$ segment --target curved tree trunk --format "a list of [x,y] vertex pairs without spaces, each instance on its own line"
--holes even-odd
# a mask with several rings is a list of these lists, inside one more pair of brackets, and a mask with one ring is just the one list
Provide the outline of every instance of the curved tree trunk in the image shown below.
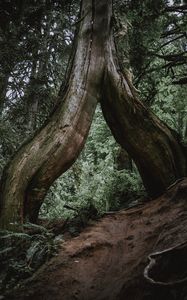
[[135,89],[129,79],[120,69],[114,41],[112,33],[108,40],[105,54],[106,64],[105,75],[103,87],[103,94],[101,104],[104,116],[116,140],[130,155],[136,164],[140,173],[144,184],[150,196],[155,197],[159,195],[165,191],[167,187],[177,179],[187,175],[187,154],[185,149],[179,140],[177,133],[170,129],[167,125],[162,122],[147,108],[143,104],[138,98]]
[[[16,224],[21,224],[26,217],[32,222],[36,221],[39,209],[48,189],[55,179],[68,169],[76,159],[80,152],[85,142],[96,106],[99,99],[104,69],[104,44],[109,34],[110,26],[108,22],[108,14],[103,18],[101,11],[106,11],[109,6],[98,3],[95,13],[92,5],[92,1],[84,1],[82,5],[82,14],[83,20],[80,26],[77,47],[68,82],[64,97],[60,105],[59,105],[46,126],[42,128],[38,134],[27,144],[20,149],[4,172],[1,184],[1,215],[0,226],[3,228],[14,228]],[[105,31],[100,31],[101,26],[105,26]]]
[[105,117],[117,141],[125,148],[136,163],[148,191],[154,196],[164,191],[166,187],[178,178],[186,175],[186,159],[182,147],[169,128],[158,120],[153,114],[148,111],[135,95],[132,85],[121,73],[119,68],[111,30],[112,18],[112,0],[83,0],[79,31],[76,50],[63,100],[54,113],[46,126],[41,129],[32,141],[21,148],[4,172],[1,184],[1,215],[0,226],[4,228],[14,228],[16,224],[22,224],[25,218],[35,223],[41,205],[48,189],[55,179],[69,168],[76,159],[84,144],[88,133],[95,108],[102,95],[101,103]]
[[107,215],[85,230],[75,239],[71,239],[64,242],[57,256],[53,258],[45,265],[29,280],[24,285],[21,289],[13,290],[12,295],[6,297],[6,300],[34,300],[52,299],[59,300],[63,299],[68,300],[101,300],[105,299],[110,300],[185,300],[187,295],[187,204],[186,200],[187,194],[187,178],[170,189],[163,195],[155,200],[140,206],[136,206],[132,208],[111,214]]

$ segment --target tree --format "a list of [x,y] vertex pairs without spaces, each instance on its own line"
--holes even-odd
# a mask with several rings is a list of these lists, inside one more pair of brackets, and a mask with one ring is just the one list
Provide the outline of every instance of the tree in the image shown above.
[[30,300],[34,299],[38,300],[45,299],[78,299],[99,300],[103,299],[148,300],[185,300],[187,293],[186,259],[187,245],[187,233],[186,229],[187,225],[186,203],[187,180],[185,179],[172,187],[163,195],[154,201],[106,216],[83,232],[75,239],[71,239],[63,243],[58,255],[53,258],[40,269],[31,280],[28,280],[12,291],[10,295],[6,295],[6,300],[25,299]]
[[79,31],[76,36],[66,85],[63,93],[59,94],[60,101],[54,112],[49,119],[47,124],[40,129],[33,139],[23,146],[16,154],[4,171],[1,181],[1,219],[0,223],[2,228],[14,228],[20,225],[26,220],[36,222],[39,210],[47,191],[54,180],[69,168],[76,159],[85,142],[96,106],[98,101],[100,101],[107,122],[116,139],[127,151],[136,163],[145,186],[152,197],[161,193],[175,180],[186,175],[186,155],[185,150],[176,134],[147,109],[138,98],[132,84],[120,67],[113,37],[112,26],[112,1],[99,1],[83,0],[81,6],[81,15],[78,21]]

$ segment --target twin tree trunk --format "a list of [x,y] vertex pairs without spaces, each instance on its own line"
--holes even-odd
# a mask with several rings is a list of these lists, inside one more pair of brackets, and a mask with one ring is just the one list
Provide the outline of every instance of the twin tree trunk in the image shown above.
[[47,192],[54,180],[69,168],[77,158],[86,140],[97,103],[100,101],[105,118],[115,138],[134,160],[138,168],[144,184],[151,196],[155,196],[161,193],[175,180],[186,175],[186,157],[183,147],[167,126],[159,121],[138,99],[130,82],[120,70],[112,33],[112,0],[82,0],[80,26],[76,42],[76,49],[63,98],[48,122],[37,134],[34,138],[21,148],[4,171],[1,182],[0,223],[1,228],[12,229],[20,225],[26,220],[36,222],[39,210]]

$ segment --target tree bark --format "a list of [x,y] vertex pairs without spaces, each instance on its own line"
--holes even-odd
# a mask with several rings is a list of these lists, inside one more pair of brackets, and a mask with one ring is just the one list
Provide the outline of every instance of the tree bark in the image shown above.
[[2,114],[5,102],[7,89],[8,81],[8,75],[6,74],[1,74],[0,81],[0,116],[2,116]]
[[186,176],[187,172],[187,155],[186,151],[175,132],[162,122],[139,100],[135,89],[125,73],[121,71],[112,33],[108,40],[105,55],[106,63],[105,76],[103,86],[103,95],[101,103],[104,116],[116,140],[130,155],[136,164],[140,173],[144,184],[150,196],[155,197],[163,193],[169,185],[177,179]]
[[116,159],[116,166],[117,170],[125,170],[132,171],[133,169],[133,163],[131,158],[127,152],[122,148],[121,147],[118,151]]
[[0,228],[14,228],[28,219],[32,222],[36,221],[39,210],[45,196],[50,186],[56,178],[68,169],[76,159],[85,142],[97,103],[100,99],[105,117],[116,139],[127,151],[136,163],[146,187],[152,196],[160,194],[175,180],[186,175],[186,157],[182,147],[170,129],[151,113],[137,98],[133,87],[127,77],[120,71],[112,34],[112,0],[82,0],[81,16],[79,22],[80,26],[75,53],[63,99],[47,123],[30,142],[23,146],[6,168],[1,181],[1,189]]
[[75,239],[71,239],[63,242],[58,254],[39,270],[31,280],[26,282],[22,290],[13,291],[12,296],[5,298],[8,300],[18,299],[31,300],[53,299],[58,300],[64,299],[69,300],[97,300],[168,300],[182,300],[186,299],[187,293],[187,217],[187,204],[186,200],[187,190],[187,181],[186,179],[169,189],[166,194],[155,200],[140,206],[135,207],[112,214],[107,215],[85,230]]
[[[21,148],[7,167],[4,172],[1,182],[1,215],[0,224],[1,228],[13,229],[18,225],[22,224],[25,219],[35,223],[41,205],[48,190],[53,181],[70,167],[79,154],[85,142],[96,106],[100,96],[104,67],[104,45],[109,34],[110,26],[108,16],[108,7],[107,3],[97,3],[96,7],[92,7],[92,1],[83,1],[81,17],[84,19],[80,24],[77,46],[69,77],[68,83],[61,103],[56,109],[46,126],[42,128],[32,140]],[[103,15],[102,11],[106,11],[106,15]],[[105,30],[99,30],[104,26]]]

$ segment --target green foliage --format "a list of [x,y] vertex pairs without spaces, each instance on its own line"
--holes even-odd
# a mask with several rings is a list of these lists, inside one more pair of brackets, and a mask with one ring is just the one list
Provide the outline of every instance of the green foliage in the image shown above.
[[[9,159],[28,136],[32,135],[46,120],[58,100],[58,93],[63,90],[63,85],[75,28],[73,24],[76,20],[78,13],[79,1],[60,1],[56,0],[51,2],[36,1],[21,5],[18,3],[13,6],[0,3],[0,16],[3,21],[0,26],[0,98],[2,110],[0,125],[1,142],[0,147],[0,157],[1,171]],[[141,99],[164,121],[170,126],[178,131],[183,138],[187,140],[186,109],[187,111],[185,87],[174,85],[173,81],[181,78],[185,73],[183,64],[165,67],[169,63],[167,55],[174,55],[180,51],[186,51],[186,42],[185,37],[170,43],[171,37],[167,35],[170,29],[177,29],[177,33],[173,37],[184,32],[186,28],[185,15],[167,12],[168,0],[151,1],[127,0],[122,1],[114,0],[115,16],[114,20],[116,43],[122,65],[127,68],[132,67],[133,80],[140,93]],[[141,196],[143,191],[142,184],[136,169],[119,171],[116,162],[119,148],[106,125],[100,109],[98,107],[86,145],[78,160],[73,167],[55,182],[51,188],[41,209],[41,216],[46,218],[73,217],[92,206],[101,214],[106,211],[128,205],[132,201]],[[68,209],[65,205],[68,205],[74,209]],[[181,61],[186,61],[183,55]]]
[[6,3],[0,2],[0,17],[1,21],[0,26],[0,133],[1,137],[0,148],[0,171],[15,152],[28,137],[32,136],[35,131],[42,126],[54,108],[58,100],[58,94],[61,86],[63,90],[63,83],[71,49],[72,41],[75,29],[72,25],[77,17],[79,4],[74,0],[69,3],[57,0],[49,2],[38,1],[22,2],[17,2],[13,5],[6,1]]
[[[77,17],[79,1],[31,1],[27,4],[23,0],[12,5],[10,0],[0,4],[0,17],[2,21],[0,27],[0,107],[1,111],[0,128],[1,141],[0,146],[0,173],[10,158],[24,141],[29,136],[44,123],[58,101],[58,94],[62,91],[75,28],[73,24]],[[186,35],[170,43],[171,36],[167,35],[170,29],[177,29],[177,33],[173,37],[186,31],[185,14],[167,13],[168,1],[164,0],[130,0],[124,1],[115,0],[114,4],[115,10],[115,32],[116,42],[122,67],[132,68],[134,82],[144,103],[148,106],[165,122],[179,133],[183,139],[187,141],[187,96],[185,86],[172,84],[186,74],[185,65],[168,60],[168,56],[177,54],[186,51]],[[100,107],[98,106],[86,145],[75,164],[53,184],[40,211],[40,217],[45,219],[70,218],[76,218],[85,225],[89,219],[111,210],[115,210],[136,204],[145,193],[139,174],[133,163],[132,169],[119,170],[117,163],[119,148],[114,139],[103,118]],[[42,227],[30,224],[25,224],[25,233],[0,232],[0,292],[13,287],[22,279],[27,278],[55,253],[56,243],[53,235]],[[186,62],[186,52],[179,57],[182,62]],[[71,233],[76,233],[75,225],[70,227]]]
[[[124,170],[121,171],[117,170],[116,159],[118,153],[119,147],[112,136],[102,116],[102,112],[98,106],[96,113],[90,132],[86,145],[79,159],[72,168],[57,180],[51,188],[41,209],[41,217],[58,218],[62,217],[66,218],[74,216],[91,205],[97,209],[99,215],[110,210],[115,210],[129,205],[129,202],[141,196],[143,192],[142,182],[136,169],[134,171]],[[66,208],[67,205],[75,209],[74,211]]]
[[1,138],[0,151],[0,175],[2,172],[3,168],[6,164],[8,160],[15,152],[18,147],[19,147],[20,143],[22,140],[21,135],[20,137],[19,132],[16,127],[12,127],[9,121],[0,119],[0,134]]
[[27,223],[29,224],[25,224],[25,233],[17,233],[6,231],[1,231],[0,234],[0,293],[3,294],[7,292],[23,280],[29,277],[46,261],[53,255],[57,252],[58,242],[54,239],[54,235],[41,226],[31,224]]
[[[181,137],[186,140],[187,124],[186,114],[187,106],[187,100],[186,85],[177,84],[181,78],[186,78],[186,38],[185,34],[186,30],[186,12],[178,13],[169,9],[174,4],[180,5],[183,1],[179,1],[171,3],[166,0],[152,1],[148,0],[142,1],[138,0],[120,1],[116,0],[115,3],[116,16],[118,23],[116,36],[118,49],[122,64],[127,68],[131,67],[132,78],[133,82],[140,93],[140,97],[144,103],[148,106],[165,122],[179,133]],[[122,28],[127,28],[122,37],[120,33]]]
[[158,92],[155,98],[154,104],[152,106],[153,111],[164,121],[171,127],[177,131],[181,136],[183,139],[185,136],[185,130],[187,122],[187,111],[186,92],[186,88],[184,87],[180,87],[173,85],[172,86],[172,82],[171,77],[168,76],[164,78],[161,78],[158,84]]

